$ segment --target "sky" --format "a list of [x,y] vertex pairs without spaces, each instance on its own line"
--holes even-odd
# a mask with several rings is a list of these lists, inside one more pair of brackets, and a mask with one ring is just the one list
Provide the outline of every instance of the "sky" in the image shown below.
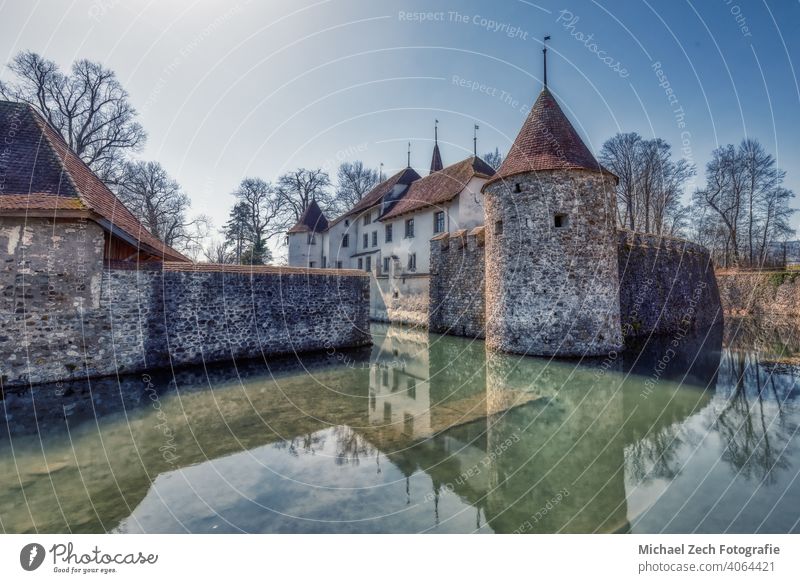
[[[759,139],[787,173],[786,185],[800,194],[800,37],[800,2],[794,0],[762,2],[739,0],[526,1],[227,0],[223,1],[131,0],[0,0],[0,56],[7,64],[19,50],[33,50],[67,68],[77,58],[96,60],[117,72],[149,136],[137,158],[160,161],[192,198],[192,212],[208,214],[218,228],[225,222],[237,184],[248,175],[274,181],[282,172],[298,167],[324,167],[333,173],[341,161],[359,159],[389,175],[406,166],[407,142],[411,142],[411,163],[424,175],[430,163],[435,120],[439,120],[439,141],[445,166],[472,155],[473,126],[478,123],[478,151],[508,150],[542,86],[542,37],[549,34],[548,86],[592,151],[598,153],[604,141],[618,132],[635,132],[669,141],[675,154],[697,165],[698,175],[687,191],[702,183],[705,164],[714,148],[749,137]],[[10,79],[4,66],[0,78]]]

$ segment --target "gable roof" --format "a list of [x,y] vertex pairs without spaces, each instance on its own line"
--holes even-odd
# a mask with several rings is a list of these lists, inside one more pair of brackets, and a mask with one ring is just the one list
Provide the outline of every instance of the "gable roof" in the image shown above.
[[367,194],[343,216],[356,214],[381,203],[386,195],[390,194],[393,189],[396,185],[410,185],[421,178],[419,174],[411,167],[407,167],[377,185]]
[[445,203],[456,197],[467,185],[473,177],[490,178],[495,172],[493,168],[480,158],[473,156],[429,175],[414,182],[403,197],[386,213],[380,217],[381,220],[394,218],[400,215],[427,207]]
[[3,148],[0,152],[0,174],[5,178],[0,185],[0,214],[9,213],[48,211],[56,218],[58,211],[83,211],[112,235],[123,239],[150,254],[171,261],[190,261],[184,256],[152,235],[109,189],[69,147],[58,132],[50,126],[36,110],[28,104],[0,101],[0,135],[4,136]]
[[548,89],[544,88],[540,94],[507,155],[491,182],[509,177],[523,172],[562,169],[579,169],[610,173],[599,164],[582,140]]
[[312,199],[311,203],[307,207],[296,224],[287,233],[293,233],[312,232],[316,233],[323,232],[328,229],[328,222],[322,211],[315,200]]

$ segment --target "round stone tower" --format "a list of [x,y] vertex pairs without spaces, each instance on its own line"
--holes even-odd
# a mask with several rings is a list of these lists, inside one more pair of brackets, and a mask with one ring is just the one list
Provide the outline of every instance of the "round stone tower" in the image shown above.
[[483,188],[485,206],[486,316],[486,340],[488,348],[522,354],[569,356],[602,355],[622,348],[620,316],[618,262],[615,217],[615,177],[598,163],[578,135],[546,86],[541,93],[508,154],[497,173]]

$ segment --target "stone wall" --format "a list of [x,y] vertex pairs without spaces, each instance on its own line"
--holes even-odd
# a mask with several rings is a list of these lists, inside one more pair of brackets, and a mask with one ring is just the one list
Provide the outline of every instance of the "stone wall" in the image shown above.
[[134,372],[167,365],[179,366],[233,359],[264,358],[282,354],[369,345],[369,280],[366,273],[346,270],[306,270],[295,268],[259,267],[254,274],[249,268],[172,264],[135,270],[103,269],[103,231],[94,222],[60,222],[3,218],[0,223],[0,247],[9,251],[0,274],[2,301],[0,308],[0,378],[4,387]]
[[387,275],[373,276],[370,291],[370,317],[376,321],[398,323],[421,327],[427,327],[428,323],[429,301],[429,287],[430,277],[426,274],[398,275]]
[[724,272],[717,274],[722,305],[726,314],[737,315],[775,315],[800,316],[800,272]]
[[428,315],[428,324],[430,332],[443,333],[476,338],[483,338],[485,334],[485,304],[484,281],[485,270],[484,251],[484,227],[477,227],[469,231],[464,230],[438,235],[431,240],[431,264],[430,307]]
[[505,180],[489,181],[484,188],[486,219],[486,341],[490,349],[523,354],[573,356],[600,355],[622,347],[615,223],[615,195],[613,179],[602,173],[576,170],[554,170],[519,174]]
[[[686,241],[618,230],[617,247],[620,288],[619,295],[622,332],[630,344],[636,337],[702,330],[722,321],[720,295],[709,254],[704,248]],[[430,330],[434,332],[482,338],[485,330],[484,247],[476,229],[467,236],[457,233],[440,235],[431,241]],[[787,281],[780,305],[791,303],[791,292]],[[560,299],[547,294],[543,299],[555,305]],[[723,290],[732,295],[734,288],[723,283]],[[793,293],[800,293],[800,274],[796,288]]]
[[723,320],[719,294],[712,261],[707,250],[700,246],[680,239],[650,235],[621,230],[618,234],[620,294],[620,309],[623,333],[628,337],[638,337],[654,334],[667,334],[682,330],[706,328]]

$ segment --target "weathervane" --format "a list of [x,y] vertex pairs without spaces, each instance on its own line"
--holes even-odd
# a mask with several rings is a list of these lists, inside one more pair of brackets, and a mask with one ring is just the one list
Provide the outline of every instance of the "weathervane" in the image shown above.
[[411,143],[409,140],[408,145],[407,163],[407,167],[411,168],[410,164],[411,148]]
[[544,72],[543,78],[544,82],[544,88],[547,88],[547,47],[546,42],[551,39],[550,35],[545,35],[543,41],[543,50]]
[[479,129],[479,125],[475,124],[474,127],[473,146],[474,152],[474,156],[477,157],[477,132]]

